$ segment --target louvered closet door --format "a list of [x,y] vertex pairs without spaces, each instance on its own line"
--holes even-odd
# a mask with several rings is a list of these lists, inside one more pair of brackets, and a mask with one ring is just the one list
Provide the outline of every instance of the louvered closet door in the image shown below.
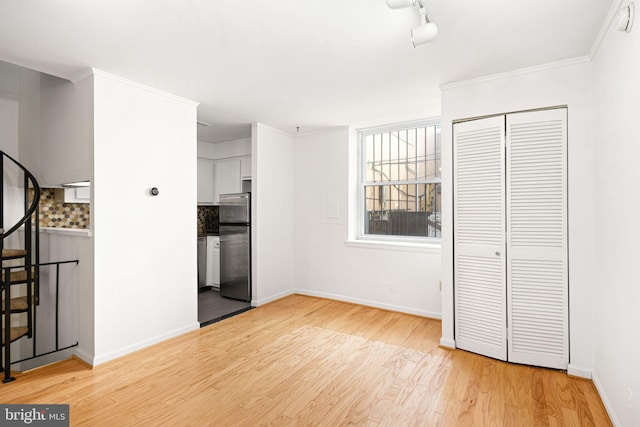
[[567,154],[567,109],[550,110],[507,115],[507,272],[509,343],[509,361],[561,369],[566,369],[568,362],[568,283],[567,260]]
[[454,267],[455,307],[455,335],[457,347],[503,360],[507,358],[506,329],[505,226],[505,183],[504,176],[505,118],[497,117],[454,124]]

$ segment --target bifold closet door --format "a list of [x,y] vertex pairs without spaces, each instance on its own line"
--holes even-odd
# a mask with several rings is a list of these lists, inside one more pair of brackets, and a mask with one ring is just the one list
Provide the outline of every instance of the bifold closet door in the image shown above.
[[454,124],[454,272],[455,304],[455,338],[457,347],[503,360],[507,358],[506,314],[505,217],[505,118],[502,116]]
[[567,240],[567,109],[560,109],[516,113],[454,124],[454,252],[455,338],[457,347],[499,359],[519,363],[562,369],[566,369],[568,362],[568,275]]
[[506,170],[507,218],[507,258],[508,360],[513,362],[566,370],[568,362],[568,295],[567,224],[567,109],[558,109],[510,114],[506,116],[507,130]]

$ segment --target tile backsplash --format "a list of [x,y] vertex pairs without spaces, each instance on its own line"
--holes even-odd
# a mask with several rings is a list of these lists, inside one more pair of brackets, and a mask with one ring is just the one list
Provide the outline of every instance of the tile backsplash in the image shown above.
[[217,233],[219,229],[219,206],[197,206],[197,221],[198,235],[204,235],[210,233]]
[[[42,188],[40,199],[40,217],[39,226],[44,227],[86,229],[90,228],[90,203],[64,203],[56,200],[55,189],[49,188]],[[33,194],[32,190],[29,191]]]

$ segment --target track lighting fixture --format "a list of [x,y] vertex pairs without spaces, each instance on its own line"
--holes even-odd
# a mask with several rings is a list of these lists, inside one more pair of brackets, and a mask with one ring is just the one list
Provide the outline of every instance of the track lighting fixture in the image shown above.
[[387,6],[392,9],[399,9],[409,7],[417,7],[419,12],[421,24],[411,29],[411,38],[413,46],[416,47],[434,40],[437,36],[438,32],[438,28],[436,24],[431,22],[430,21],[427,15],[425,4],[425,0],[386,0]]
[[399,9],[408,7],[412,7],[416,5],[416,0],[386,0],[387,6],[392,9]]

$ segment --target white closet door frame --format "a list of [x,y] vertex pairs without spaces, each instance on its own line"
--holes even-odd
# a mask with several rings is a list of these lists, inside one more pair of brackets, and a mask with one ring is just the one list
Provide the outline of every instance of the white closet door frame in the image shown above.
[[503,360],[507,360],[505,237],[505,116],[500,116],[454,124],[454,278],[455,300],[455,331],[456,347]]
[[507,114],[506,181],[507,209],[507,261],[508,359],[513,362],[560,369],[567,369],[569,341],[568,318],[567,191],[567,108]]

